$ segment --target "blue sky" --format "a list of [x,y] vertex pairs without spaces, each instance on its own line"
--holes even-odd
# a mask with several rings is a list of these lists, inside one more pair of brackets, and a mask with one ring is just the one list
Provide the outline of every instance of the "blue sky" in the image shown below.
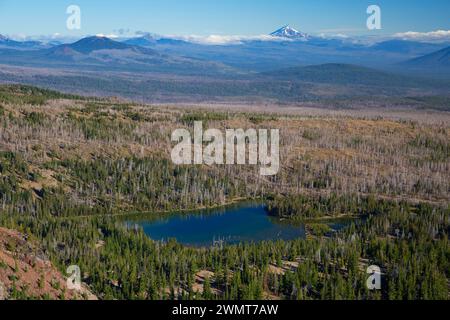
[[[288,24],[302,31],[313,34],[326,33],[338,33],[350,35],[365,35],[390,34],[409,31],[426,32],[437,30],[450,30],[450,0],[376,0],[372,1],[360,0],[230,0],[130,0],[126,1],[88,0],[42,0],[36,1],[0,0],[0,34],[15,35],[50,35],[55,33],[72,36],[99,34],[115,34],[120,29],[128,29],[132,32],[141,31],[169,35],[253,35],[268,34],[284,24]],[[383,30],[379,31],[370,31],[366,29],[366,9],[371,3],[381,6]],[[66,8],[72,4],[80,5],[82,15],[82,29],[78,31],[69,31],[66,27]]]

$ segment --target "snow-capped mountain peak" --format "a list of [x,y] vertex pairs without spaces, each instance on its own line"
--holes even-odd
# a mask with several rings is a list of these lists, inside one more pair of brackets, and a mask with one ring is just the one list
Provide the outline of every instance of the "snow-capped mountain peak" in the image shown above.
[[309,38],[308,34],[298,31],[288,25],[287,25],[283,27],[270,34],[271,36],[299,40],[306,40]]

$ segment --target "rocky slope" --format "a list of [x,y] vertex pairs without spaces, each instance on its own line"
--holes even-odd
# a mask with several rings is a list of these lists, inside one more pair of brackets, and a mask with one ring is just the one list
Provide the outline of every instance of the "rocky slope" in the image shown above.
[[52,264],[46,257],[43,251],[25,235],[19,232],[3,228],[0,228],[0,300],[11,299],[84,299],[94,300],[97,298],[83,285],[80,291],[77,291],[68,289],[66,279]]

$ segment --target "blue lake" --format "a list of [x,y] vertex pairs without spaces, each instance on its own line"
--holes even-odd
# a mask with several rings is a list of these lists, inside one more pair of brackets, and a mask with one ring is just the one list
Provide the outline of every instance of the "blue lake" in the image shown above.
[[[176,239],[180,243],[191,246],[209,246],[213,245],[214,241],[221,240],[227,243],[254,242],[258,242],[266,240],[291,240],[305,237],[305,227],[301,224],[293,224],[281,221],[276,218],[270,217],[262,204],[248,203],[214,210],[209,210],[187,213],[171,214],[164,216],[160,215],[156,217],[149,215],[148,218],[142,217],[136,220],[128,221],[128,224],[136,224],[142,227],[145,233],[154,240],[161,240],[166,241],[172,238]],[[338,229],[345,225],[345,223],[328,223],[334,229]]]

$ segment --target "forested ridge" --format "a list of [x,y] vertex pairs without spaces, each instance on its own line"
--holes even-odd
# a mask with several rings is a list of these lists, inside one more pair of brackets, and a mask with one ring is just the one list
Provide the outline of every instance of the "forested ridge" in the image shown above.
[[[26,87],[2,87],[0,98],[0,226],[22,231],[40,242],[55,265],[64,272],[68,265],[79,265],[83,274],[83,280],[98,297],[104,299],[443,299],[449,299],[450,254],[449,159],[450,130],[447,123],[438,121],[432,124],[400,120],[289,116],[278,114],[250,113],[225,110],[210,113],[200,109],[141,105],[111,100],[84,99]],[[263,198],[271,215],[288,220],[317,220],[315,229],[320,229],[321,218],[349,216],[362,218],[339,232],[312,232],[307,239],[243,244],[206,248],[189,248],[172,241],[161,243],[149,239],[141,229],[127,226],[117,214],[128,212],[158,212],[184,210],[222,205],[244,198]],[[259,177],[257,166],[174,166],[170,160],[170,133],[174,128],[191,126],[194,120],[203,120],[205,127],[224,127],[249,128],[280,127],[282,170],[277,176],[266,178]],[[369,265],[379,265],[383,273],[382,291],[368,291],[366,270]]]

